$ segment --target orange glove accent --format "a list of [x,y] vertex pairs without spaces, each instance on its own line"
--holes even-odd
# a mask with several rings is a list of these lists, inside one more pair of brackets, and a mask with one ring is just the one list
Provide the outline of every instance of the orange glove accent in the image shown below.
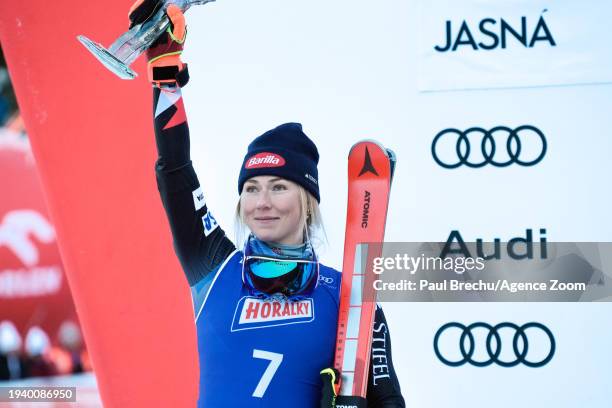
[[174,4],[170,4],[166,9],[166,13],[170,19],[172,26],[172,30],[170,34],[174,41],[178,42],[179,44],[183,44],[186,37],[186,24],[184,15],[180,8]]
[[148,77],[157,87],[164,83],[172,84],[176,82],[175,76],[178,72],[182,71],[185,65],[180,58],[187,32],[184,15],[178,6],[171,4],[166,8],[166,13],[171,22],[166,34],[162,35],[159,40],[152,47],[147,50],[146,55],[148,59]]

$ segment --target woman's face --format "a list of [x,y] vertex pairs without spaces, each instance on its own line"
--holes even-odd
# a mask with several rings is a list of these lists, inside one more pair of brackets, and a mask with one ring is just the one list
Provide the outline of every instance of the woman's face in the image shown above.
[[297,245],[303,243],[303,227],[300,223],[301,216],[300,203],[300,192],[298,184],[276,176],[257,176],[245,181],[240,199],[240,207],[243,220],[256,237],[263,241],[291,245]]

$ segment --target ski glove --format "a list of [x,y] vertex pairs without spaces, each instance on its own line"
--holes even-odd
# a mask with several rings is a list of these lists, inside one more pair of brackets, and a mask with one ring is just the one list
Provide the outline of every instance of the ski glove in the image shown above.
[[334,368],[328,368],[320,371],[320,376],[323,383],[322,392],[322,396],[320,402],[320,408],[367,408],[367,401],[365,398],[353,396],[341,396],[337,395],[336,387],[339,383],[340,377],[340,373]]
[[[174,84],[178,82],[181,87],[187,82],[187,65],[182,62],[180,58],[187,32],[184,15],[178,6],[171,4],[164,10],[171,23],[166,32],[159,37],[149,48],[146,52],[146,56],[148,61],[148,79],[158,87],[162,84]],[[162,7],[166,7],[164,0],[137,0],[130,9],[129,14],[130,28],[145,22],[150,18]]]

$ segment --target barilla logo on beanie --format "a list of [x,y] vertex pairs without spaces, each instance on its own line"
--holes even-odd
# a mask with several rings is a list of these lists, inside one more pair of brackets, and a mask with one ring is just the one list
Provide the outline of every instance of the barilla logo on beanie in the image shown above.
[[269,152],[262,152],[253,156],[246,160],[245,165],[245,169],[267,168],[276,167],[281,167],[286,164],[285,159],[281,156],[277,154]]

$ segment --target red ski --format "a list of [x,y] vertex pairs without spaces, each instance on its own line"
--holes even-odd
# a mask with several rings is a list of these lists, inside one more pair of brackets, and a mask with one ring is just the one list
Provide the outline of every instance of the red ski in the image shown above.
[[386,149],[374,141],[366,140],[356,144],[351,148],[348,161],[348,201],[338,325],[334,366],[341,374],[338,394],[362,397],[366,396],[373,323],[376,305],[376,294],[372,284],[373,279],[362,266],[362,251],[367,251],[367,264],[371,264],[373,258],[381,255],[382,245],[368,246],[363,243],[383,243],[391,181],[395,163],[395,156],[391,150]]

